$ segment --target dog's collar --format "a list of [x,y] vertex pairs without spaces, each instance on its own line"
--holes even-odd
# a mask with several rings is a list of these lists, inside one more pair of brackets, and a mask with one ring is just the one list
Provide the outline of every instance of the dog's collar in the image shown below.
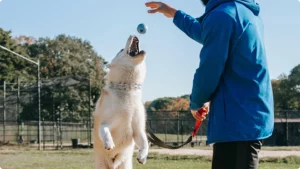
[[141,85],[139,84],[133,84],[118,82],[109,82],[109,88],[112,89],[122,91],[130,91],[137,90],[141,89]]

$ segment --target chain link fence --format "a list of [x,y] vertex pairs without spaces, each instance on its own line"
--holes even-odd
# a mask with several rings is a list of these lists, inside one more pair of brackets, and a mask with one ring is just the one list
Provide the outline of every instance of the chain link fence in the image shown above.
[[273,135],[269,138],[264,141],[265,146],[266,145],[275,146],[299,146],[300,144],[300,111],[286,110],[282,110],[280,111],[276,111],[275,114],[276,117],[275,120]]
[[[44,149],[49,148],[60,148],[68,146],[79,147],[92,147],[93,141],[93,122],[91,113],[94,108],[91,98],[91,87],[88,78],[71,76],[42,81],[41,92],[41,140],[39,140],[38,133],[38,103],[37,86],[36,82],[31,83],[19,81],[16,83],[6,83],[0,84],[0,144],[26,145],[35,146],[40,142]],[[184,143],[188,138],[193,130],[195,121],[189,111],[147,111],[147,117],[148,123],[155,134],[162,140],[168,144],[173,145],[178,145]],[[264,145],[275,146],[293,146],[300,145],[300,111],[290,111],[276,111],[275,126],[274,131],[272,136],[264,141]],[[206,132],[208,119],[204,121],[190,146],[206,145]]]
[[0,87],[0,144],[12,144],[36,146],[38,143],[42,144],[44,149],[50,147],[62,148],[64,146],[69,146],[75,142],[77,146],[90,147],[92,143],[92,138],[91,129],[92,125],[91,110],[93,105],[91,102],[91,88],[89,79],[76,76],[69,76],[52,79],[42,81],[41,90],[41,140],[39,140],[38,101],[38,89],[36,83],[21,82],[19,79],[17,83],[8,83],[4,82]]
[[[195,121],[195,119],[194,119],[189,111],[148,111],[147,114],[148,123],[153,132],[163,141],[168,144],[176,146],[177,145],[182,144],[190,137],[194,127]],[[206,136],[207,120],[204,120],[200,128],[197,133],[197,135],[193,140],[190,146],[194,146],[202,144],[206,145]]]

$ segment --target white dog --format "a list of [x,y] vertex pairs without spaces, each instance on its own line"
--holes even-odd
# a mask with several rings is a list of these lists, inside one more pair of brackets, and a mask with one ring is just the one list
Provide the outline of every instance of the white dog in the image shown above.
[[146,120],[146,116],[144,106],[141,99],[142,95],[140,88],[144,81],[146,75],[145,52],[139,50],[139,42],[138,38],[134,36],[130,36],[126,44],[125,48],[121,50],[108,66],[109,70],[106,76],[106,85],[97,103],[95,112],[94,113],[94,146],[95,168],[98,169],[132,169],[132,158],[135,145],[140,149],[137,157],[138,162],[142,164],[146,163],[148,152],[148,142],[145,130]]

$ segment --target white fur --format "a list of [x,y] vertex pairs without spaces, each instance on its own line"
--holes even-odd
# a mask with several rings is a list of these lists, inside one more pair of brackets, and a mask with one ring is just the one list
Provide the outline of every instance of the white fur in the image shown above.
[[106,77],[106,85],[97,103],[95,112],[94,113],[94,147],[95,169],[132,169],[132,158],[135,145],[140,149],[137,158],[138,162],[142,164],[146,163],[148,152],[148,142],[145,131],[146,117],[144,106],[142,102],[142,94],[140,89],[126,90],[118,90],[118,88],[111,88],[110,83],[133,85],[142,85],[144,81],[146,74],[145,53],[142,53],[134,57],[128,56],[128,51],[134,36],[130,36],[123,51],[120,51],[108,66],[109,70]]

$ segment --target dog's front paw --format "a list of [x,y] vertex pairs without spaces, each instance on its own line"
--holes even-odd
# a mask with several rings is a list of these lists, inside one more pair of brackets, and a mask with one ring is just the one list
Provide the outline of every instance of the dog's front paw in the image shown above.
[[113,141],[111,140],[107,140],[106,142],[105,140],[104,148],[107,150],[111,150],[115,148],[115,145]]
[[148,152],[146,149],[143,149],[139,151],[137,158],[137,160],[139,163],[144,165],[145,164],[147,160]]

